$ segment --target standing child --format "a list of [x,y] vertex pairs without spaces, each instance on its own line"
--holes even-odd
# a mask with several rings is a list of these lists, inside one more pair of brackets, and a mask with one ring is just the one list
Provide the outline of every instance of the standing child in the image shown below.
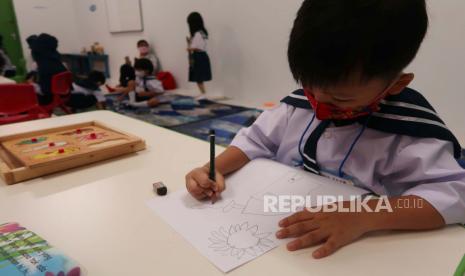
[[190,64],[189,71],[189,82],[196,82],[202,95],[206,93],[204,82],[211,81],[212,77],[210,61],[209,57],[207,53],[207,47],[208,31],[206,30],[202,16],[197,12],[192,12],[188,17],[187,21],[189,26],[190,34],[191,35],[188,39],[188,48]]
[[139,54],[140,55],[136,58],[139,59],[143,59],[143,58],[147,59],[151,61],[154,69],[153,70],[153,74],[155,75],[160,71],[159,60],[151,48],[149,44],[146,40],[140,40],[137,42],[137,46]]
[[[351,185],[357,186],[379,195],[383,195],[393,209],[372,213],[363,209],[359,212],[331,212],[304,210],[282,220],[279,224],[280,230],[275,234],[279,239],[294,238],[286,247],[292,251],[323,244],[313,252],[313,258],[323,258],[370,232],[389,230],[424,230],[440,228],[448,224],[465,223],[465,171],[455,159],[460,158],[461,148],[457,140],[425,98],[418,92],[407,87],[414,78],[414,74],[403,71],[413,61],[427,32],[428,20],[425,0],[305,0],[297,15],[290,37],[288,49],[288,59],[293,76],[303,88],[292,93],[276,108],[264,112],[251,127],[241,130],[227,150],[216,158],[216,182],[209,180],[209,167],[205,166],[194,170],[186,176],[187,188],[196,199],[216,198],[225,188],[223,175],[227,175],[241,168],[251,160],[258,158],[267,158]],[[371,198],[366,204],[372,209],[380,202]],[[343,201],[344,209],[352,203]]]
[[153,65],[151,61],[147,59],[136,59],[134,66],[136,78],[135,83],[135,90],[125,93],[124,91],[122,96],[127,94],[129,97],[129,105],[133,107],[154,107],[160,104],[159,98],[165,91],[163,87],[161,82],[156,79],[153,75]]
[[104,85],[106,80],[105,76],[102,72],[96,71],[91,71],[86,79],[74,81],[73,85],[70,98],[67,105],[74,109],[85,109],[90,108],[95,106],[99,109],[104,109],[106,100],[104,95],[100,88],[100,86]]

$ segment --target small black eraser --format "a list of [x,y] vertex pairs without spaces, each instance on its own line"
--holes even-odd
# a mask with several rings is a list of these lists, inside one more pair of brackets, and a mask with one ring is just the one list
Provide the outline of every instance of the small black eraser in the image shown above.
[[167,193],[167,187],[162,183],[164,182],[156,182],[158,183],[154,183],[153,186],[154,191],[160,196],[165,196]]

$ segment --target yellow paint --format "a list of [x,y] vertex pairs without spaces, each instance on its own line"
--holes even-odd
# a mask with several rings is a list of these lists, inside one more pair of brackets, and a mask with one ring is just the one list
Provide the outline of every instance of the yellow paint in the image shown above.
[[50,152],[47,152],[40,154],[35,155],[31,157],[34,160],[38,160],[45,159],[53,157],[68,155],[79,151],[80,148],[78,147],[69,147],[64,149],[64,153],[59,153],[59,150],[55,150]]

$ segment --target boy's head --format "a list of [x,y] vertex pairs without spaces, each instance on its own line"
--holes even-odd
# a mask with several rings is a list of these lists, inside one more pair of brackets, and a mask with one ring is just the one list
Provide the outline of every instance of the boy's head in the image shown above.
[[134,68],[136,72],[136,76],[138,76],[140,77],[152,75],[154,70],[154,67],[151,61],[147,59],[143,58],[141,59],[136,59],[134,66]]
[[150,52],[150,48],[149,43],[145,40],[139,40],[137,43],[137,47],[139,51],[140,55],[146,55]]
[[299,11],[292,30],[289,43],[288,56],[290,67],[294,77],[317,102],[331,105],[341,108],[355,109],[365,107],[374,101],[387,95],[400,93],[413,79],[413,74],[403,74],[403,70],[408,66],[415,57],[426,34],[428,26],[428,19],[425,0],[305,0]]
[[88,80],[97,85],[97,86],[101,86],[105,84],[106,80],[106,78],[103,72],[97,71],[91,71],[88,76]]
[[149,47],[149,44],[146,40],[142,39],[143,40],[139,40],[137,43],[137,46],[138,48],[143,47]]

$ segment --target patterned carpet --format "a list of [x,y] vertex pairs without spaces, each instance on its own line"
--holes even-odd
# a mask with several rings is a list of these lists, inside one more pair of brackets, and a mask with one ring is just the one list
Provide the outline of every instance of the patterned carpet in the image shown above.
[[261,113],[261,110],[231,105],[223,104],[208,100],[196,100],[191,97],[171,94],[173,95],[165,96],[166,104],[162,104],[154,108],[133,108],[123,105],[117,100],[115,95],[107,95],[107,109],[140,120],[159,126],[164,127],[191,136],[204,140],[208,140],[208,133],[210,129],[215,129],[217,138],[217,144],[225,146],[229,145],[233,138],[241,128],[251,125]]

